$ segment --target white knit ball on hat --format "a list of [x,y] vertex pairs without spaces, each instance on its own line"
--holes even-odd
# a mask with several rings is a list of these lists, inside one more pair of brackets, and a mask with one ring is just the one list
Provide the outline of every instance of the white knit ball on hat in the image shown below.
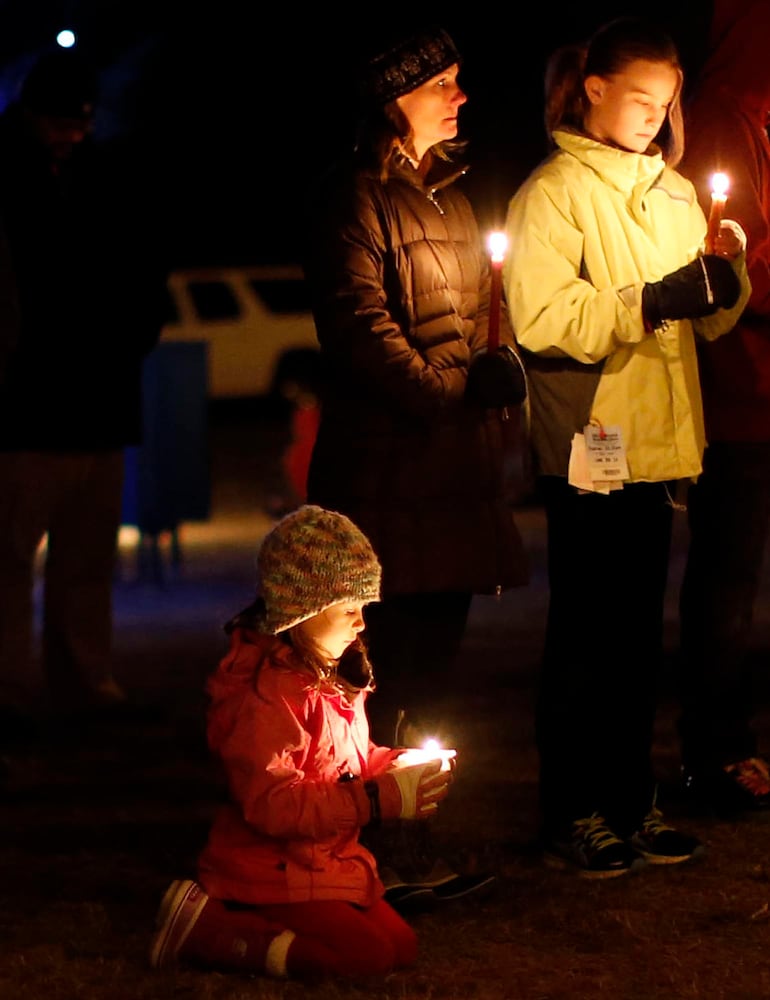
[[259,627],[268,634],[276,634],[313,617],[331,606],[348,601],[365,603],[380,600],[381,567],[370,542],[357,526],[345,515],[313,505],[303,505],[280,520],[264,538],[257,556],[257,590],[265,605],[264,617]]

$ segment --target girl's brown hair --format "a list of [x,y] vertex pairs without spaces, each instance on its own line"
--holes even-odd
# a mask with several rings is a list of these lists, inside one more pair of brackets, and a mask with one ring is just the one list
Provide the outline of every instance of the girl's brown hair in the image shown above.
[[589,106],[583,83],[588,76],[608,77],[622,72],[629,63],[638,60],[667,64],[677,71],[678,84],[664,123],[656,140],[667,164],[674,167],[680,162],[684,152],[684,129],[681,102],[683,73],[676,45],[670,36],[660,28],[640,18],[627,17],[613,20],[599,29],[586,44],[564,46],[553,53],[547,64],[545,78],[545,123],[548,136],[557,128],[567,128],[584,132],[584,120]]
[[312,639],[308,637],[300,623],[280,635],[292,648],[302,666],[314,679],[313,686],[319,689],[328,686],[337,687],[351,698],[361,690],[373,691],[375,687],[372,667],[363,640],[359,636],[345,651],[338,661],[329,661]]
[[[361,690],[373,691],[375,687],[374,675],[365,644],[360,636],[348,647],[338,661],[329,661],[315,642],[309,638],[302,626],[303,622],[279,633],[278,637],[294,651],[292,668],[300,669],[312,678],[312,686],[318,689],[331,686],[340,689],[351,698]],[[259,630],[265,614],[264,599],[260,596],[245,609],[225,624],[225,632],[229,635],[237,628]]]

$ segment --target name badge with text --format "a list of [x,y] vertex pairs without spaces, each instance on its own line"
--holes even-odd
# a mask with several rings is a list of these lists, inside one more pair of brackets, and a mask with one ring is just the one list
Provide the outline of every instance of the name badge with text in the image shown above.
[[591,423],[585,426],[584,431],[587,461],[591,480],[595,482],[621,481],[629,479],[629,472],[620,426],[603,426]]

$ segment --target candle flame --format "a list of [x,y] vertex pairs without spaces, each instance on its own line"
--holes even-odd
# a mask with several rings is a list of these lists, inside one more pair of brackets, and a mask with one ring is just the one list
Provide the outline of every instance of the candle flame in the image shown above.
[[726,174],[719,172],[713,174],[711,180],[711,189],[713,194],[719,197],[725,197],[729,186],[729,179]]
[[436,739],[429,739],[423,743],[422,747],[403,750],[393,762],[392,767],[398,769],[427,764],[437,760],[441,762],[440,771],[448,771],[452,769],[452,762],[456,755],[456,749],[444,749]]
[[506,234],[502,232],[497,231],[490,234],[487,242],[492,261],[498,263],[503,261],[507,249],[508,243]]

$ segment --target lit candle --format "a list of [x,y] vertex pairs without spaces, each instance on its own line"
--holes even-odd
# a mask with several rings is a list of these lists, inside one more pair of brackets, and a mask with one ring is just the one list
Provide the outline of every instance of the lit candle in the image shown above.
[[729,185],[729,179],[725,173],[714,173],[711,180],[711,203],[705,247],[707,253],[713,253],[715,240],[718,234],[727,197],[727,192]]
[[504,232],[492,232],[488,238],[488,244],[491,260],[491,280],[488,331],[488,352],[495,352],[499,347],[499,330],[502,288],[502,270],[504,258],[507,247],[507,238]]
[[448,771],[451,766],[450,762],[456,755],[456,749],[442,749],[436,740],[427,740],[421,748],[411,748],[404,751],[393,762],[393,767],[402,768],[426,763],[436,760],[441,760],[441,771]]

